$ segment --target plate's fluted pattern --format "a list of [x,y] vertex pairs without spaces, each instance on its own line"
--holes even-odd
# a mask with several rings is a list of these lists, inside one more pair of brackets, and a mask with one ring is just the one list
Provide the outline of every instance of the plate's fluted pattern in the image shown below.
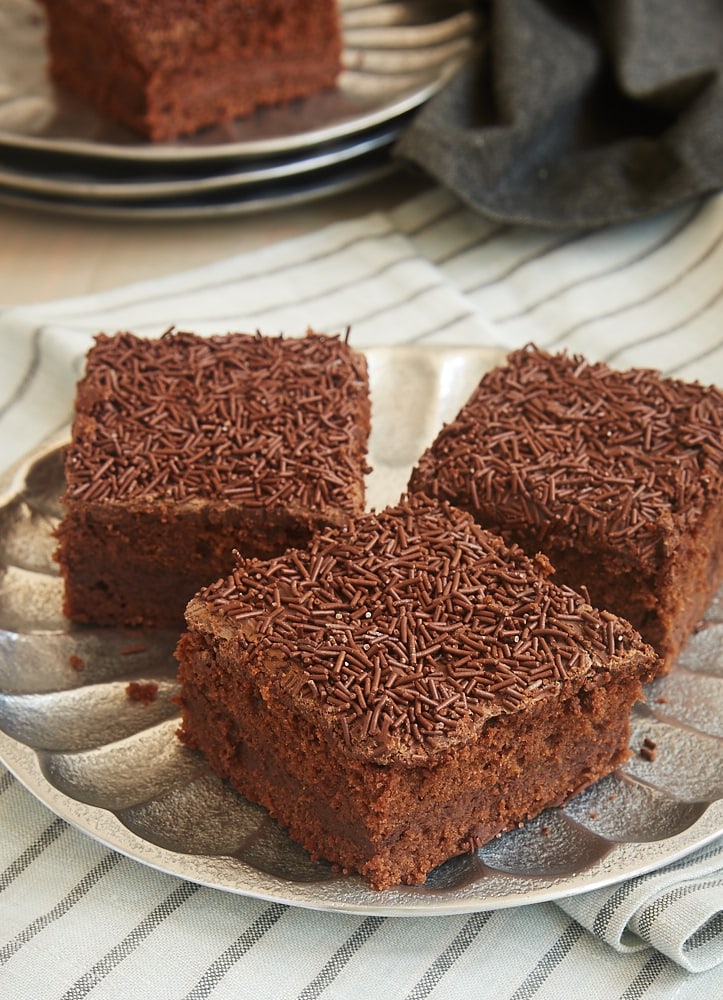
[[[723,830],[723,594],[715,599],[672,674],[653,683],[633,715],[632,755],[624,767],[579,795],[563,809],[550,810],[525,827],[499,837],[472,856],[453,859],[435,870],[424,885],[373,893],[358,878],[338,876],[329,865],[312,862],[261,809],[246,802],[210,773],[202,758],[176,740],[174,634],[152,631],[73,628],[62,618],[60,581],[53,561],[52,529],[61,514],[58,502],[63,480],[59,442],[51,443],[27,459],[6,481],[0,500],[0,758],[50,808],[92,836],[149,865],[218,888],[311,907],[393,915],[450,913],[550,899],[602,885],[661,865],[712,839]],[[483,370],[499,360],[493,351],[397,348],[368,351],[374,411],[369,498],[372,507],[396,499],[414,462],[443,420],[451,418]],[[157,685],[150,700],[130,697],[130,682]],[[657,745],[653,761],[639,754],[646,737]]]

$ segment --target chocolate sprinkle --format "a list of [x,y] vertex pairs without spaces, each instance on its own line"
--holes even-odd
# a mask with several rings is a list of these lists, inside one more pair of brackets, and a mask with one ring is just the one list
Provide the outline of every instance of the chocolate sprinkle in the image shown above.
[[655,566],[675,523],[686,531],[694,527],[706,505],[723,491],[723,393],[719,388],[665,378],[649,369],[614,370],[602,363],[591,364],[578,355],[549,354],[530,346],[510,354],[506,365],[487,373],[454,421],[443,428],[433,446],[421,457],[409,488],[452,501],[475,513],[484,511],[483,523],[504,525],[505,535],[527,534],[532,524],[540,539],[610,539],[617,551]]
[[655,741],[649,737],[646,736],[640,749],[640,755],[645,759],[652,762],[657,758],[657,745]]
[[159,688],[157,682],[141,682],[131,681],[126,687],[126,696],[131,700],[147,705],[155,701],[158,695]]
[[307,508],[337,507],[351,513],[359,508],[359,484],[366,469],[365,455],[369,416],[368,386],[365,360],[337,336],[308,335],[299,339],[242,334],[208,337],[170,331],[158,339],[144,339],[129,333],[98,335],[88,357],[74,426],[73,443],[66,452],[67,499],[75,501],[224,499],[247,507],[269,507],[294,504]]
[[[578,593],[550,582],[547,559],[533,560],[480,527],[464,512],[417,495],[379,513],[360,516],[344,529],[328,529],[314,537],[308,549],[290,552],[265,562],[240,559],[233,574],[200,592],[190,609],[189,622],[195,621],[193,607],[206,606],[211,614],[232,625],[250,663],[268,658],[270,672],[289,698],[322,713],[348,750],[383,762],[401,753],[409,762],[421,761],[449,741],[466,739],[476,724],[503,712],[515,712],[529,701],[560,691],[569,677],[614,670],[627,649],[644,647],[629,625],[589,607]],[[217,626],[228,636],[227,624]]]

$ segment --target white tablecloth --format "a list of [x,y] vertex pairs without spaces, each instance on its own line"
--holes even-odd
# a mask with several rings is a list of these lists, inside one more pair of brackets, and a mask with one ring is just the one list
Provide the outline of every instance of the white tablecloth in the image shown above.
[[[657,872],[566,900],[443,917],[356,916],[289,907],[200,887],[118,855],[57,818],[0,766],[0,996],[16,999],[147,996],[157,998],[410,998],[443,997],[548,998],[714,997],[723,994],[723,838]],[[564,234],[500,226],[473,215],[443,191],[432,191],[390,212],[332,225],[318,232],[187,273],[84,298],[9,309],[0,315],[0,466],[6,466],[70,420],[74,384],[94,332],[127,329],[154,336],[172,325],[202,333],[260,329],[266,333],[301,334],[308,325],[325,332],[350,328],[356,348],[407,343],[515,347],[532,341],[541,347],[578,352],[620,367],[648,365],[680,377],[723,384],[723,195],[633,225],[596,232]]]

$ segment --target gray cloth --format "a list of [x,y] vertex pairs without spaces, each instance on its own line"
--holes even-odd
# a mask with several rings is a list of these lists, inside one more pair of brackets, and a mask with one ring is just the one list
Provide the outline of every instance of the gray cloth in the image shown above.
[[648,216],[723,186],[723,0],[492,0],[486,7],[484,41],[481,49],[437,96],[422,109],[397,144],[397,156],[418,166],[486,216],[503,221],[567,229],[591,227]]

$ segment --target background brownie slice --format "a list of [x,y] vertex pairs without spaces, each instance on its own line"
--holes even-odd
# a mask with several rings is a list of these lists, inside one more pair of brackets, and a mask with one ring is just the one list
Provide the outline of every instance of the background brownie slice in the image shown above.
[[65,580],[65,614],[75,621],[99,624],[182,624],[184,606],[197,589],[232,568],[234,547],[248,555],[267,556],[304,543],[319,526],[341,522],[363,509],[370,407],[365,360],[337,337],[270,338],[241,334],[205,338],[188,333],[172,333],[155,340],[124,333],[113,336],[99,335],[87,358],[86,373],[78,385],[72,441],[65,453],[66,490],[57,557]]
[[530,347],[511,354],[506,365],[487,374],[454,421],[444,427],[411,474],[410,489],[446,499],[472,513],[480,524],[520,544],[528,553],[545,552],[555,568],[557,579],[577,589],[586,587],[593,603],[626,617],[658,651],[667,670],[723,579],[723,393],[716,387],[666,378],[651,370],[616,371],[601,363],[591,364],[580,356],[552,355]]
[[342,42],[336,0],[160,0],[41,0],[48,18],[49,71],[55,83],[94,106],[101,114],[155,141],[168,140],[248,114],[258,107],[286,102],[332,86],[341,68]]
[[183,741],[204,753],[214,769],[250,799],[265,806],[313,855],[364,875],[375,888],[422,880],[434,866],[563,801],[613,768],[628,755],[629,713],[657,659],[628,623],[592,608],[575,591],[552,584],[546,558],[533,559],[482,529],[464,512],[418,495],[378,514],[363,514],[346,527],[325,529],[302,551],[292,551],[268,561],[240,560],[232,575],[201,591],[187,607],[188,630],[179,641]]

